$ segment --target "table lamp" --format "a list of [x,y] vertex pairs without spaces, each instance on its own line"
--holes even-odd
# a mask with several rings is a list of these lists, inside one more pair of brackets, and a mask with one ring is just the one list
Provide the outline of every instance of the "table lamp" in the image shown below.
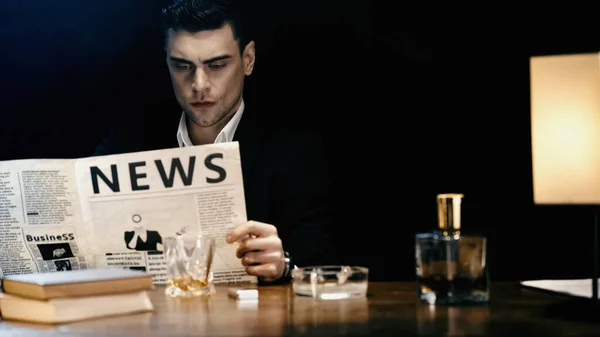
[[543,56],[530,57],[531,140],[532,146],[533,195],[535,205],[568,205],[589,206],[594,210],[593,235],[592,302],[598,304],[598,207],[600,203],[600,53],[595,53]]

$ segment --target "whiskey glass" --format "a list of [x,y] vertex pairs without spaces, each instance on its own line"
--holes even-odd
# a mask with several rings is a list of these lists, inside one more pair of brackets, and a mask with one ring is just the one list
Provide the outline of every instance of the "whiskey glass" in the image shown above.
[[214,294],[215,290],[213,279],[213,273],[211,268],[215,251],[215,238],[205,235],[178,235],[164,238],[165,259],[167,267],[167,275],[168,279],[165,294],[171,297],[189,297],[208,296]]

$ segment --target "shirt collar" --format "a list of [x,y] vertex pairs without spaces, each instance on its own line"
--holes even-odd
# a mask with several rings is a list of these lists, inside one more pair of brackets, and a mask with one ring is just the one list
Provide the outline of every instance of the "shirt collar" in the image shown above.
[[[229,142],[233,141],[233,137],[241,119],[245,106],[243,99],[238,109],[230,120],[219,133],[215,139],[215,143],[220,143]],[[194,146],[189,136],[186,120],[186,115],[184,111],[181,116],[177,132],[177,140],[180,147],[187,147]]]

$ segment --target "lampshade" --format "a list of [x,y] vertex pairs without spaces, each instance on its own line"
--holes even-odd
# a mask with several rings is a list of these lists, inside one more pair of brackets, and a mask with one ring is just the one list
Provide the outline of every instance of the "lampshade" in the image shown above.
[[600,53],[595,53],[549,56],[530,57],[530,85],[533,186],[535,204],[570,204],[585,205],[600,204]]

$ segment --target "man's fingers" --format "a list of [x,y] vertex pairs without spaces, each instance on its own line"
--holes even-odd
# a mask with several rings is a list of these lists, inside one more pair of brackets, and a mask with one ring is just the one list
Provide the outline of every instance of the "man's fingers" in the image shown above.
[[273,263],[267,263],[269,264],[264,264],[249,266],[246,267],[246,271],[249,275],[253,275],[261,278],[267,281],[278,278],[280,273],[279,268],[278,270],[277,264]]
[[282,243],[280,237],[272,236],[274,237],[258,238],[249,238],[242,241],[238,247],[236,251],[236,257],[241,258],[246,254],[250,252],[259,251],[282,251]]
[[240,242],[235,255],[242,260],[242,264],[246,267],[246,272],[250,275],[254,275],[264,280],[277,279],[283,271],[283,252],[281,239],[279,238],[276,227],[272,225],[256,221],[249,221],[244,224],[237,227],[230,232],[225,240],[229,243]]
[[282,251],[276,251],[266,252],[260,251],[262,252],[249,252],[244,255],[241,261],[244,266],[249,266],[262,264],[273,263],[277,264],[283,257]]
[[232,243],[237,241],[246,235],[250,236],[259,237],[265,237],[270,236],[277,235],[277,230],[275,226],[268,224],[251,220],[242,225],[238,226],[229,233],[226,239],[227,243]]

